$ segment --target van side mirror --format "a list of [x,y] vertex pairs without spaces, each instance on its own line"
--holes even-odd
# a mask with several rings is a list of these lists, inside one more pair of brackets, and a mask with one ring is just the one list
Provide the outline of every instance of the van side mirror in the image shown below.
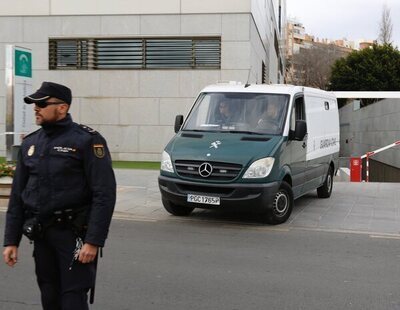
[[175,133],[177,133],[180,129],[183,123],[184,118],[183,115],[176,115],[175,121],[174,128]]
[[289,137],[291,140],[302,141],[304,138],[307,132],[307,125],[305,121],[303,120],[296,120],[295,129],[294,131],[290,131]]

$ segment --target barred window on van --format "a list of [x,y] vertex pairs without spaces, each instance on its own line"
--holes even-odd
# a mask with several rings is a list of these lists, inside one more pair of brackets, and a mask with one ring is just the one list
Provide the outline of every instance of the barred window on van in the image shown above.
[[59,39],[49,39],[49,70],[61,70],[65,69],[82,70],[125,69],[220,69],[221,65],[221,37],[194,37],[190,38],[89,38]]

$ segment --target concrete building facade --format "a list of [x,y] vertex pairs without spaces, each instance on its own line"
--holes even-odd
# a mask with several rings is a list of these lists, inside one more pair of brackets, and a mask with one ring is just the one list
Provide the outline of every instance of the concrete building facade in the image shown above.
[[[400,124],[398,120],[400,116],[400,99],[391,98],[378,101],[360,109],[359,100],[355,100],[351,103],[344,106],[339,110],[340,116],[340,146],[341,144],[340,156],[345,157],[357,157],[391,144],[400,140]],[[370,176],[373,181],[400,181],[400,147],[396,146],[370,157],[373,163],[370,168]]]
[[[232,80],[255,83],[282,83],[285,65],[283,43],[285,36],[286,15],[285,0],[150,0],[144,1],[140,0],[87,0],[83,1],[39,0],[32,2],[20,0],[4,0],[0,15],[0,111],[5,111],[6,104],[4,62],[5,44],[13,44],[33,49],[33,88],[37,89],[42,81],[52,81],[62,83],[70,87],[74,96],[71,111],[75,121],[97,129],[107,138],[114,160],[158,161],[163,148],[173,134],[173,123],[176,114],[186,114],[200,89],[206,85],[220,81]],[[191,67],[167,66],[151,66],[150,55],[136,67],[101,67],[99,42],[107,44],[108,40],[139,42],[140,47],[129,63],[135,63],[132,59],[148,52],[143,46],[152,40],[166,42],[170,40],[177,44],[182,44],[183,40],[190,41],[193,46],[201,41],[199,56],[204,51],[206,66],[198,63]],[[0,132],[5,132],[5,112],[0,114]],[[5,155],[4,135],[0,135],[0,157]],[[65,54],[71,41],[78,42],[74,47],[74,54]],[[78,58],[86,57],[82,66],[77,66]],[[207,43],[212,41],[213,48],[209,50]],[[180,62],[174,58],[175,64]]]

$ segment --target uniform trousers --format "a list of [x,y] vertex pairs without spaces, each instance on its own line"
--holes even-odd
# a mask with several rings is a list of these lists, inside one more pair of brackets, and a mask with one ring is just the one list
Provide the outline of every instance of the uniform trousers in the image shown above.
[[34,241],[34,251],[35,269],[38,283],[41,293],[41,298],[43,310],[88,310],[88,291],[94,285],[96,270],[96,263],[82,264],[75,260],[71,266],[76,245],[76,235],[70,228],[54,226],[47,229],[43,237]]

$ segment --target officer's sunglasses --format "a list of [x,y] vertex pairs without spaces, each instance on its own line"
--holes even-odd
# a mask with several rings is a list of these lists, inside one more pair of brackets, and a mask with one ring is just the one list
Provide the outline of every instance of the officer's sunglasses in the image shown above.
[[49,105],[53,105],[62,104],[66,102],[58,101],[43,101],[45,102],[41,102],[35,103],[36,106],[40,108],[45,108]]

